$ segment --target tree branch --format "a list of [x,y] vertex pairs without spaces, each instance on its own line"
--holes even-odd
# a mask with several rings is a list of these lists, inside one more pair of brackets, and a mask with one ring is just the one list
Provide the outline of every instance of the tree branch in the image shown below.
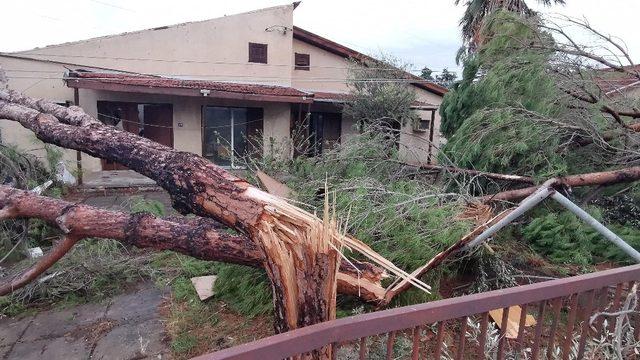
[[[174,217],[162,219],[146,213],[134,214],[95,208],[87,205],[70,203],[62,200],[36,195],[30,192],[0,185],[0,219],[19,218],[38,218],[56,226],[67,234],[66,238],[71,238],[75,241],[68,247],[63,247],[59,244],[30,270],[8,285],[0,287],[0,295],[6,294],[7,289],[11,290],[27,284],[61,258],[79,238],[110,238],[140,248],[152,248],[158,250],[170,250],[204,260],[228,262],[255,267],[263,267],[264,255],[254,242],[245,236],[226,233],[217,222],[204,218],[190,218]],[[354,261],[350,262],[342,261],[340,265],[340,275],[338,279],[338,292],[358,296],[367,301],[376,302],[382,299],[384,291],[379,282],[385,276],[384,271],[372,264]]]
[[40,259],[32,266],[17,276],[7,283],[0,285],[0,296],[6,295],[18,289],[23,287],[36,278],[52,266],[70,250],[77,242],[79,238],[73,235],[68,235],[63,237],[61,241],[54,245],[53,249]]
[[[555,183],[561,185],[572,187],[603,185],[612,185],[620,183],[637,181],[640,180],[640,166],[616,170],[582,174],[572,175],[556,178]],[[506,191],[478,198],[480,202],[501,201],[511,201],[524,198],[537,190],[538,186]]]

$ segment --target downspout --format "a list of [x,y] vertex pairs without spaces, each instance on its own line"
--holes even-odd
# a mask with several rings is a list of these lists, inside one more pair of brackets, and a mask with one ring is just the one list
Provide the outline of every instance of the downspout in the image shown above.
[[[76,157],[77,175],[78,185],[82,185],[83,183],[83,177],[82,160],[82,156],[80,151],[76,151]],[[74,88],[74,105],[76,106],[80,106],[79,101],[79,90],[76,86],[76,88]]]

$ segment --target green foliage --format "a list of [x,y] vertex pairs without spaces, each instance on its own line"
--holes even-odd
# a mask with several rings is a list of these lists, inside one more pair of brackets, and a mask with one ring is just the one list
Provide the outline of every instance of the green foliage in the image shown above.
[[[527,225],[522,228],[522,234],[525,240],[529,241],[534,248],[552,262],[564,264],[573,264],[585,266],[604,261],[612,261],[620,263],[630,262],[630,258],[614,245],[606,240],[592,228],[584,223],[573,214],[567,211],[561,212],[551,212],[536,217]],[[607,226],[632,246],[640,251],[640,229],[622,226],[617,224],[608,224]],[[596,218],[601,219],[600,211],[596,208],[590,208],[589,212]]]
[[155,255],[153,267],[159,269],[162,275],[156,280],[160,284],[170,283],[176,299],[190,303],[198,303],[203,306],[210,306],[209,302],[201,303],[190,280],[193,277],[212,275],[218,276],[214,286],[214,299],[221,300],[228,304],[233,310],[242,315],[249,317],[272,313],[272,295],[268,279],[263,270],[232,264],[200,260],[184,255],[166,252]]
[[[328,195],[330,203],[335,206],[336,218],[346,222],[347,231],[370,246],[376,251],[403,269],[410,271],[423,265],[437,253],[458,240],[469,231],[472,225],[468,222],[452,220],[463,210],[464,202],[458,200],[458,194],[443,195],[447,185],[432,185],[432,180],[415,170],[408,170],[400,161],[399,153],[392,140],[372,126],[363,126],[361,133],[342,143],[338,148],[323,153],[321,157],[307,158],[301,157],[289,162],[281,162],[271,168],[272,163],[264,163],[259,167],[274,177],[285,173],[281,178],[297,193],[297,199],[312,212],[321,213],[323,209],[325,183],[329,191]],[[417,292],[409,292],[396,302],[400,304],[421,302],[431,298]],[[437,289],[441,272],[432,272],[426,281]],[[346,252],[347,256],[362,260],[367,260],[358,254]]]
[[[462,30],[462,35],[464,43],[472,43],[473,46],[478,46],[477,41],[480,37],[479,30],[483,27],[486,20],[496,11],[500,10],[510,12],[518,16],[530,16],[535,15],[535,11],[531,10],[524,0],[500,1],[502,0],[455,0],[455,4],[458,5],[463,2],[466,8],[460,23]],[[564,4],[566,0],[538,0],[538,3],[548,6],[554,3],[559,4]]]
[[[42,221],[35,219],[17,219],[13,220],[6,220],[0,223],[0,260],[6,256],[9,261],[17,261],[22,257],[25,249],[29,247],[51,245],[51,241],[57,235],[57,231]],[[21,189],[32,189],[53,178],[51,171],[36,157],[15,147],[0,144],[0,181]],[[62,193],[62,188],[55,185],[47,189],[46,196],[60,197]]]
[[259,315],[269,314],[273,311],[272,293],[268,278],[263,269],[256,269],[244,266],[231,264],[219,263],[217,266],[218,279],[215,284],[214,289],[216,297],[224,301],[235,311],[243,315],[251,318]]
[[416,113],[410,108],[416,99],[416,94],[409,82],[401,80],[407,77],[406,71],[407,66],[400,63],[397,59],[382,55],[382,60],[369,64],[363,65],[354,62],[349,71],[349,86],[352,99],[345,106],[343,111],[344,115],[359,122],[370,123],[397,123],[402,124],[411,123],[417,119]]
[[[126,249],[118,242],[111,240],[86,239],[79,243],[64,257],[42,275],[39,281],[35,281],[8,296],[0,297],[0,314],[13,315],[18,311],[23,311],[34,305],[62,305],[98,301],[122,292],[127,286],[148,278],[153,274],[153,270],[147,265],[148,261],[147,257]],[[24,260],[11,269],[16,272],[21,271],[32,264],[33,260]]]
[[[552,44],[553,38],[537,30],[538,20],[531,18],[525,20],[507,12],[498,12],[485,24],[483,33],[487,40],[475,55],[466,60],[463,77],[444,98],[441,108],[442,131],[449,141],[443,150],[449,159],[458,166],[496,172],[515,173],[543,178],[564,173],[574,163],[562,145],[566,141],[554,126],[549,126],[545,119],[559,117],[570,108],[558,102],[561,94],[553,76],[549,73],[551,52],[539,49]],[[534,47],[521,44],[541,45]]]

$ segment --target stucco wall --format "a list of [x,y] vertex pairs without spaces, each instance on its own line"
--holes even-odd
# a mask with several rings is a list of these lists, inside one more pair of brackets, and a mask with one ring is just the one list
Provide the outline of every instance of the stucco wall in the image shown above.
[[[0,55],[0,63],[8,78],[8,84],[10,88],[19,91],[36,98],[45,98],[52,101],[62,103],[74,101],[73,89],[67,87],[62,80],[62,75],[65,71],[64,64],[58,64],[39,61],[16,59]],[[27,151],[43,159],[45,155],[44,144],[36,138],[33,132],[12,121],[0,120],[1,143],[17,146],[20,150]],[[52,148],[57,149],[63,152],[63,159],[69,169],[76,169],[76,151],[59,148],[52,146]]]
[[310,66],[309,70],[298,70],[292,69],[292,86],[303,90],[335,92],[348,92],[348,87],[346,83],[346,79],[348,74],[349,61],[342,57],[308,44],[297,39],[293,39],[293,46],[292,61],[295,52],[309,54],[310,56]]
[[[291,30],[282,32],[283,27],[291,29],[293,25],[293,5],[285,5],[221,18],[123,34],[64,44],[21,52],[16,55],[60,61],[64,63],[15,59],[0,55],[0,65],[7,71],[11,88],[24,92],[29,96],[45,98],[61,102],[73,100],[73,89],[67,88],[61,78],[66,68],[84,68],[90,70],[110,69],[144,73],[172,75],[189,78],[286,85],[309,91],[346,92],[349,60],[293,38]],[[173,104],[174,147],[201,155],[201,107],[206,105],[263,107],[264,111],[264,154],[274,152],[282,157],[289,154],[290,104],[226,101],[192,97],[178,97],[94,91],[81,89],[80,94],[80,105],[91,115],[97,116],[96,102],[102,100]],[[12,122],[0,121],[3,141],[17,145],[23,149],[33,149],[36,154],[43,155],[42,144],[38,144],[31,132]],[[404,156],[411,161],[425,161],[429,147],[424,145],[429,133],[417,133],[408,125],[402,129],[401,142]],[[268,43],[268,64],[248,64],[248,42]],[[294,70],[294,52],[310,54],[310,71]],[[441,97],[421,89],[415,88],[419,100],[436,105],[441,103]],[[357,133],[352,119],[344,118],[341,131],[344,140]],[[83,166],[86,171],[100,170],[100,161],[83,154]],[[75,168],[76,151],[66,150],[64,158],[70,168]],[[435,131],[434,145],[440,145],[439,131]],[[434,125],[439,130],[440,117],[437,113]]]
[[[30,57],[51,59],[64,62],[150,74],[162,74],[190,78],[289,85],[291,76],[292,33],[290,29],[283,34],[283,27],[291,29],[293,25],[293,5],[284,5],[220,18],[110,36],[25,51],[17,54]],[[248,63],[248,42],[264,43],[268,45],[268,64]]]
[[[442,136],[439,131],[441,119],[438,111],[436,110],[433,124],[430,125],[434,127],[433,141],[429,142],[430,131],[414,131],[413,124],[403,124],[400,136],[400,156],[403,160],[413,163],[426,162],[429,157],[430,146],[431,148],[431,161],[434,162],[436,157],[437,152],[442,142]],[[442,101],[442,97],[419,88],[415,87],[417,100],[434,105],[439,106]],[[417,113],[421,119],[431,120],[431,111],[418,110]]]

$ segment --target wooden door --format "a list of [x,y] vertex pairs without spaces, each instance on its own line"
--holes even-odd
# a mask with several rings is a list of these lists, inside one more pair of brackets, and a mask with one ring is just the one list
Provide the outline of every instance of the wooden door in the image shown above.
[[[100,120],[109,125],[111,125],[133,133],[138,134],[140,128],[137,104],[133,103],[115,102],[98,102],[98,116]],[[106,171],[115,170],[129,170],[126,166],[123,165],[110,160],[101,159],[102,170]]]
[[[122,129],[129,132],[142,136],[167,146],[173,147],[173,117],[171,104],[143,104],[123,102],[112,102],[100,101],[98,104],[98,111],[99,119],[105,123]],[[102,170],[128,170],[126,166],[107,160],[101,159]]]
[[141,135],[149,139],[170,147],[173,147],[173,127],[172,104],[145,104],[143,111],[144,127]]

